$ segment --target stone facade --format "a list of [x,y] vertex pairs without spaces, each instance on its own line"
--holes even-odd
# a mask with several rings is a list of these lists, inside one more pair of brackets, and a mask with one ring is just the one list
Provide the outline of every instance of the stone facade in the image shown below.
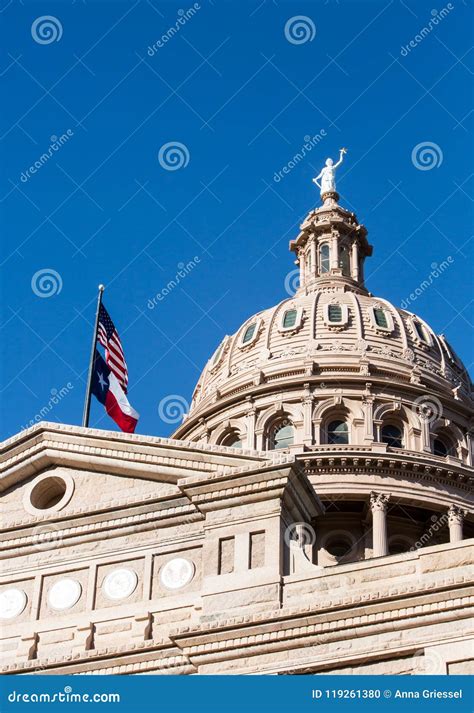
[[300,265],[300,287],[293,297],[247,321],[234,337],[226,337],[207,365],[195,391],[192,409],[172,440],[42,423],[4,442],[0,453],[2,501],[0,611],[0,659],[3,673],[323,673],[467,673],[473,671],[473,523],[470,383],[465,369],[445,339],[437,335],[421,319],[370,295],[363,284],[364,259],[372,253],[364,227],[329,194],[322,207],[310,213],[292,246]]

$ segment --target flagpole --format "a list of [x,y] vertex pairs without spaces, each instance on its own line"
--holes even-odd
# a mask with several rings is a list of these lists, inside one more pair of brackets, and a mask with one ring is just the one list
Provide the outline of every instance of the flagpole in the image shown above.
[[91,390],[94,360],[97,338],[100,308],[102,300],[102,295],[105,288],[101,283],[98,287],[99,293],[98,293],[96,314],[89,366],[88,375],[86,395],[84,406],[82,426],[84,427],[88,427],[89,423],[91,397]]

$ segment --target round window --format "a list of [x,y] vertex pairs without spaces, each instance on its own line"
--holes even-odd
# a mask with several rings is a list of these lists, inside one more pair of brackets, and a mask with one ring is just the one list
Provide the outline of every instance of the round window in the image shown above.
[[52,512],[56,512],[60,510],[68,503],[72,496],[74,489],[74,481],[68,473],[54,474],[50,472],[38,477],[31,483],[24,496],[23,505],[28,512],[35,515]]
[[326,543],[325,548],[327,552],[338,559],[339,559],[349,554],[353,547],[352,542],[347,538],[338,536],[333,538],[332,538]]
[[37,509],[46,510],[51,508],[58,504],[65,495],[67,487],[65,481],[61,478],[55,477],[51,477],[41,481],[35,486],[31,492],[30,501],[33,506]]

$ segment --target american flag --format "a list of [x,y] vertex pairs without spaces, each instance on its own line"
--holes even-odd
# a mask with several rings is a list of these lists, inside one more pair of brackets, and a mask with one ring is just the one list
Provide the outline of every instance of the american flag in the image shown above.
[[112,372],[116,377],[122,387],[124,392],[127,393],[128,375],[128,371],[120,339],[114,324],[103,304],[101,304],[99,312],[98,333],[97,337],[99,342],[105,349],[106,362]]

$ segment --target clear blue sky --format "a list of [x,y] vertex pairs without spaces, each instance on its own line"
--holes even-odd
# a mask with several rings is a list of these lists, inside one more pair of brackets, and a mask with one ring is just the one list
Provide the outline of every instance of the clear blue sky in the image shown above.
[[[468,366],[472,361],[472,123],[472,6],[456,0],[432,29],[415,39],[433,16],[433,0],[256,2],[205,0],[173,36],[168,31],[193,3],[99,0],[51,2],[2,0],[4,98],[2,115],[2,437],[15,433],[47,406],[47,420],[80,424],[97,284],[106,283],[104,302],[120,332],[129,366],[131,403],[142,415],[136,432],[167,436],[176,426],[159,421],[158,405],[171,393],[189,400],[201,369],[224,335],[234,332],[248,316],[285,298],[284,278],[294,266],[287,247],[304,215],[319,201],[312,180],[328,155],[335,157],[341,145],[350,148],[338,184],[343,200],[367,226],[375,254],[367,263],[368,288],[398,305],[430,274],[433,264],[452,258],[449,268],[411,306],[450,341]],[[179,141],[189,151],[188,165],[173,171],[163,168],[158,159],[160,146]],[[46,268],[60,274],[62,289],[50,297],[39,297],[32,288],[32,277]],[[146,304],[196,255],[200,263],[153,311]],[[306,135],[327,134],[310,154],[277,183],[274,177],[302,147]],[[412,160],[413,147],[428,142],[435,144],[432,170],[419,170]],[[33,173],[26,172],[51,147],[51,137],[68,133],[67,140]],[[57,18],[55,42],[34,21],[45,14]],[[91,426],[114,428],[100,405],[93,403]],[[285,24],[296,15],[305,16],[303,34],[291,35]],[[68,393],[48,410],[52,391],[66,388]],[[148,50],[167,33],[169,41]]]

